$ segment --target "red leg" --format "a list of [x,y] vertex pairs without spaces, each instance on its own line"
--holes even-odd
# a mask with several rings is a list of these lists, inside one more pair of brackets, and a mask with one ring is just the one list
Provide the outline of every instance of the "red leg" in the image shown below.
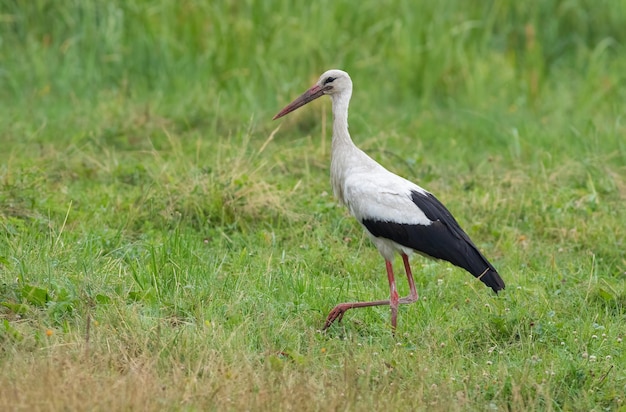
[[[390,300],[384,300],[361,302],[350,302],[338,304],[329,314],[322,330],[326,330],[335,320],[340,321],[347,310],[355,308],[369,307],[373,306],[390,305],[391,309],[391,318],[392,328],[395,332],[397,325],[397,315],[399,303],[409,303],[413,301],[408,297],[400,300],[398,295],[391,261],[386,261],[386,266],[390,290]],[[409,282],[412,286],[412,290],[414,290],[415,286],[411,275]]]
[[399,301],[399,296],[398,294],[394,276],[392,264],[391,262],[386,260],[386,267],[387,271],[390,290],[390,299],[391,317],[392,331],[395,332],[397,325],[397,316]]
[[412,303],[418,300],[418,295],[415,284],[409,261],[409,256],[403,253],[402,256],[403,261],[406,274],[410,289],[410,295],[400,299],[400,303]]

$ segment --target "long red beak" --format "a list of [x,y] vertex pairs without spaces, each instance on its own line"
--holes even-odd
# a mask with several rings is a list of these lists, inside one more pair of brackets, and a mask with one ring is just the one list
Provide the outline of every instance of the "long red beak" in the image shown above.
[[319,85],[314,85],[300,96],[293,101],[285,107],[277,114],[272,118],[275,120],[293,111],[314,100],[318,98],[323,95],[323,90]]

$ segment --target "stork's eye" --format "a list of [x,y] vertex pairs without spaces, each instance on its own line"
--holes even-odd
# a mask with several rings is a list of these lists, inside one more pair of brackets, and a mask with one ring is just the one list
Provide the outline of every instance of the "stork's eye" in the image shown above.
[[332,77],[328,77],[324,80],[323,85],[325,85],[334,81],[337,78]]

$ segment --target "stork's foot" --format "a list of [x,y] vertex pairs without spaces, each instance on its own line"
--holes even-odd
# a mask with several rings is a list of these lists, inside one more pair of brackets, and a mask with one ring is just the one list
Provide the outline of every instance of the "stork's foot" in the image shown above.
[[415,302],[418,300],[418,296],[416,295],[414,296],[410,295],[399,299],[399,304],[410,304]]
[[334,321],[341,321],[346,311],[350,309],[366,307],[378,306],[385,305],[389,305],[390,301],[388,300],[377,300],[379,301],[357,302],[352,302],[342,303],[335,306],[331,311],[328,316],[324,326],[322,330],[326,330]]
[[339,304],[332,309],[327,317],[326,321],[322,330],[326,330],[336,321],[340,322],[342,319],[346,311],[354,307],[354,305],[350,303],[342,303],[344,304]]

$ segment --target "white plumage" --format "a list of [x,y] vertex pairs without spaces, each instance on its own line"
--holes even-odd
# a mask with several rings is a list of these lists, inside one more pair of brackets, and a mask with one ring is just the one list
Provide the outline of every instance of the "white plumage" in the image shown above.
[[[446,260],[465,269],[495,291],[503,289],[505,285],[495,269],[479,251],[449,212],[433,195],[414,183],[390,172],[353,144],[348,131],[348,107],[352,92],[352,81],[346,72],[339,70],[329,70],[322,75],[317,83],[277,114],[275,120],[325,94],[332,98],[333,124],[332,155],[330,174],[334,195],[362,225],[385,260],[390,288],[390,299],[370,302],[350,302],[337,305],[328,316],[324,329],[328,328],[335,320],[340,320],[346,311],[353,308],[382,305],[390,305],[392,314],[391,320],[393,331],[397,324],[397,308],[399,303],[411,303],[418,299],[407,255],[415,252],[438,259]],[[391,261],[396,252],[402,256],[411,292],[409,296],[402,298],[398,297]]]

